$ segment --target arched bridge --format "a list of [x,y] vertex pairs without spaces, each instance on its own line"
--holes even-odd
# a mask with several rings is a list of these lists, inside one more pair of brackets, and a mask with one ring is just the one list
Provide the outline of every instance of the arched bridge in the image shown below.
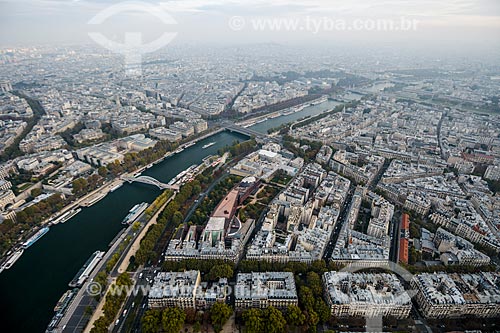
[[163,183],[152,177],[148,176],[141,176],[136,178],[134,177],[123,177],[123,181],[124,180],[130,183],[135,182],[137,182],[156,186],[160,189],[165,190],[163,189],[168,189],[176,191],[180,190],[178,185],[171,185]]

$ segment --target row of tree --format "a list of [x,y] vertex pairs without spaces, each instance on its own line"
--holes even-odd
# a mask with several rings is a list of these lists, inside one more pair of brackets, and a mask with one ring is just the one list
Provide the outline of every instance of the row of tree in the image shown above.
[[37,225],[43,221],[46,218],[60,210],[64,207],[65,201],[62,196],[58,192],[45,199],[37,203],[32,205],[17,213],[17,218],[16,216],[17,223],[23,224],[27,224],[31,226]]
[[173,194],[173,192],[172,191],[167,189],[154,200],[152,204],[150,204],[146,210],[144,211],[147,220],[151,219],[156,212],[164,205]]
[[162,158],[169,152],[174,150],[178,147],[178,143],[166,141],[158,141],[154,147],[137,152],[126,153],[122,162],[117,160],[105,166],[98,167],[98,173],[103,177],[108,177],[115,178],[126,172],[132,172],[138,169],[154,162]]
[[271,333],[292,332],[297,330],[304,331],[315,332],[317,325],[320,321],[317,315],[312,311],[309,312],[301,310],[298,306],[290,305],[285,311],[281,311],[272,306],[263,309],[255,308],[249,309],[243,312],[241,316],[242,322],[245,327],[245,333]]
[[234,271],[245,273],[254,272],[283,271],[292,272],[296,275],[306,275],[310,272],[315,272],[318,276],[328,271],[339,270],[343,267],[331,262],[328,263],[324,260],[318,260],[309,264],[301,262],[293,262],[281,263],[264,261],[248,260],[241,260],[236,268],[232,263],[219,259],[202,260],[196,259],[186,259],[177,261],[167,261],[163,263],[162,268],[165,271],[174,271],[197,270],[205,274],[216,274],[215,277],[225,277],[230,278],[234,274],[228,274],[218,275],[215,273],[220,271],[229,272],[229,267]]
[[241,143],[238,141],[234,141],[232,145],[231,146],[227,146],[219,150],[219,155],[221,155],[226,152],[230,152],[231,156],[235,157],[241,155],[247,154],[253,151],[258,143],[254,140],[256,139],[250,139],[252,140],[245,141]]
[[[181,331],[186,322],[192,324],[195,332],[200,332],[200,320],[194,321],[196,318],[196,312],[192,309],[187,309],[183,310],[175,307],[174,308],[156,309],[147,310],[141,320],[141,324],[142,332],[147,333],[165,332],[172,333],[177,333]],[[233,312],[232,308],[225,303],[215,302],[211,307],[208,312],[210,322],[216,332],[220,332],[225,324],[231,316]]]
[[308,319],[306,323],[308,328],[313,331],[316,331],[316,325],[319,323],[326,323],[331,317],[330,309],[322,298],[323,294],[323,288],[320,275],[313,271],[311,271],[306,274],[306,279],[295,279],[299,289],[299,303],[304,315]]
[[165,261],[162,266],[163,271],[184,271],[195,270],[200,271],[203,275],[203,280],[210,281],[217,281],[221,278],[225,278],[229,279],[234,276],[234,265],[231,263],[223,260],[215,259],[204,260],[192,259],[185,259],[187,260],[175,261]]
[[169,202],[169,203],[159,215],[157,223],[150,227],[150,228],[140,243],[140,247],[135,256],[135,263],[140,265],[146,263],[148,260],[156,258],[157,254],[154,250],[155,246],[165,232],[166,231],[170,233],[183,222],[186,211],[189,207],[191,202],[200,194],[203,189],[199,179],[206,178],[205,171],[194,180],[182,186],[174,199]]
[[114,320],[121,308],[123,303],[127,297],[127,293],[123,292],[110,292],[116,290],[124,290],[120,288],[133,286],[133,282],[128,273],[121,273],[117,278],[115,284],[110,287],[110,291],[106,295],[105,302],[103,308],[104,314],[95,321],[92,329],[91,330],[92,333],[104,333],[108,332],[108,327],[112,324]]
[[[247,333],[259,333],[263,332],[272,333],[277,333],[286,332],[287,322],[282,312],[275,308],[271,306],[263,310],[256,308],[254,308],[244,311],[242,315],[243,322]],[[301,312],[297,307],[289,307],[292,308],[290,314],[293,316],[296,314],[293,314],[295,308],[297,308],[299,312]],[[302,314],[300,313],[300,317]]]
[[494,264],[479,266],[480,267],[468,265],[454,265],[444,266],[440,265],[432,266],[415,266],[409,262],[409,265],[402,264],[411,274],[424,273],[444,272],[451,273],[468,273],[470,274],[480,272],[495,272],[497,268]]
[[334,270],[338,270],[344,267],[337,264],[332,262],[328,262],[328,263],[324,260],[318,260],[314,261],[310,264],[305,263],[301,262],[290,262],[284,263],[264,261],[248,260],[241,260],[237,268],[239,270],[237,271],[246,273],[253,272],[281,271],[292,272],[296,275],[301,274],[305,274],[308,272],[313,271],[321,275],[325,272]]
[[193,214],[190,219],[193,223],[197,225],[201,225],[205,223],[212,212],[219,203],[227,194],[230,189],[240,182],[241,177],[236,176],[232,175],[217,183],[213,188],[202,201],[197,208]]
[[72,185],[73,193],[76,197],[80,197],[93,191],[99,187],[103,185],[105,179],[98,174],[93,174],[86,178],[81,177],[73,180]]
[[146,311],[141,320],[142,331],[145,333],[155,333],[160,331],[167,332],[179,332],[182,328],[185,322],[186,318],[186,313],[182,310],[178,308],[167,308],[162,310],[152,309]]
[[[94,190],[103,184],[104,180],[99,174],[93,174],[88,177],[75,179],[72,184],[74,196],[64,197],[61,194],[57,193],[16,213],[16,222],[9,219],[0,224],[0,254],[2,254],[12,247],[21,234],[26,232],[37,226],[46,219],[63,208],[76,197],[80,197]],[[32,190],[31,195],[33,198],[43,193],[39,188]]]
[[7,219],[0,224],[0,255],[2,255],[8,251],[22,236],[27,237],[30,230],[39,225],[44,220],[56,212],[60,211],[65,205],[66,201],[60,194],[56,193],[47,198],[20,211],[17,214],[16,222],[10,219]]
[[[168,241],[172,232],[183,222],[188,210],[191,206],[194,200],[199,196],[202,191],[206,189],[213,180],[213,168],[207,168],[192,181],[183,185],[180,189],[176,196],[165,208],[160,214],[157,223],[150,228],[142,241],[134,259],[136,264],[140,265],[145,263],[149,260],[156,258],[157,254],[154,250],[157,243],[162,240]],[[252,140],[241,143],[235,143],[235,145],[228,150],[236,149],[235,153],[246,151],[250,149],[254,149],[256,142]],[[197,219],[201,220],[200,215]],[[231,178],[233,182],[234,178],[230,177]],[[158,149],[162,149],[160,146]]]
[[224,265],[230,265],[234,271],[234,266],[226,261],[219,259],[209,259],[205,260],[193,259],[184,259],[186,260],[172,261],[165,261],[162,265],[162,271],[177,271],[198,270],[204,274],[208,274],[214,267]]
[[[93,174],[86,178],[81,177],[76,179],[72,182],[73,192],[73,197],[68,197],[64,198],[59,194],[55,194],[48,198],[17,213],[16,218],[16,223],[10,220],[6,220],[0,227],[0,253],[3,254],[12,246],[22,232],[27,231],[41,223],[45,219],[57,212],[74,199],[82,196],[96,189],[104,183],[105,178],[111,176],[114,178],[126,171],[133,171],[140,167],[148,164],[162,157],[169,151],[177,147],[173,144],[166,141],[159,141],[154,148],[149,149],[136,153],[126,154],[124,160],[123,164],[117,161],[106,166],[98,167],[98,174]],[[37,101],[31,101],[32,104]]]

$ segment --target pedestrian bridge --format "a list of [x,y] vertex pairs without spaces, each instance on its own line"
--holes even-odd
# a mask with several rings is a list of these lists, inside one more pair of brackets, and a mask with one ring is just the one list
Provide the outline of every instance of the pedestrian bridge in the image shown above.
[[177,185],[171,185],[163,183],[152,177],[148,176],[141,176],[137,177],[123,177],[123,181],[124,180],[130,183],[135,182],[137,182],[145,184],[157,186],[159,189],[163,190],[168,189],[176,191],[179,191],[179,186]]

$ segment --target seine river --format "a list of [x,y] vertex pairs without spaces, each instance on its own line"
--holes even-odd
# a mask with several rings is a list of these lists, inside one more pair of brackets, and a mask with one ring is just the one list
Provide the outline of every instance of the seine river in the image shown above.
[[328,100],[320,104],[312,106],[308,106],[301,111],[288,115],[274,118],[261,123],[256,124],[250,127],[252,129],[259,132],[263,133],[267,133],[268,129],[280,126],[282,124],[291,122],[305,117],[318,115],[319,114],[333,109],[341,103],[334,101]]
[[[50,232],[29,248],[24,253],[11,269],[3,271],[0,275],[0,322],[2,332],[44,332],[53,315],[53,308],[63,293],[69,288],[68,284],[93,252],[97,250],[107,251],[109,244],[123,227],[120,223],[134,205],[141,202],[152,202],[161,192],[155,187],[142,184],[125,184],[91,207],[82,209],[80,213],[65,223],[52,226]],[[222,132],[203,140],[179,154],[173,156],[145,171],[143,175],[151,176],[163,182],[167,182],[179,173],[194,164],[199,164],[205,156],[216,154],[219,149],[237,140],[243,141],[247,137],[232,133]],[[318,105],[310,106],[299,112],[286,116],[281,116],[253,126],[255,130],[265,132],[270,128],[308,116],[312,116],[334,108],[339,102],[327,101]],[[205,150],[201,147],[210,142],[217,143]]]

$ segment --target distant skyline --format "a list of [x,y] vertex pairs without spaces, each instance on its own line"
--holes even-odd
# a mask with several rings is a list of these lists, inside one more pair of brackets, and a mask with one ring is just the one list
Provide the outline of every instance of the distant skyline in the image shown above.
[[[242,0],[195,0],[143,1],[158,10],[166,12],[176,21],[177,25],[166,25],[147,13],[119,13],[98,27],[87,24],[89,20],[105,8],[124,1],[68,0],[0,0],[0,46],[6,46],[60,43],[91,43],[88,33],[94,31],[103,32],[109,39],[122,40],[125,32],[141,32],[144,40],[153,40],[165,31],[178,32],[175,43],[207,42],[230,43],[278,42],[285,43],[319,43],[345,41],[354,42],[376,41],[433,44],[438,46],[442,43],[458,43],[463,46],[500,44],[500,1],[494,0],[342,0],[276,0],[272,1],[256,0],[251,2]],[[418,28],[414,31],[328,31],[320,30],[315,32],[298,30],[290,31],[255,31],[250,23],[250,19],[296,19],[304,21],[308,19],[320,20],[326,18],[333,20],[389,20],[412,19],[418,21]],[[241,31],[233,31],[228,24],[233,16],[243,17],[247,24]]]

